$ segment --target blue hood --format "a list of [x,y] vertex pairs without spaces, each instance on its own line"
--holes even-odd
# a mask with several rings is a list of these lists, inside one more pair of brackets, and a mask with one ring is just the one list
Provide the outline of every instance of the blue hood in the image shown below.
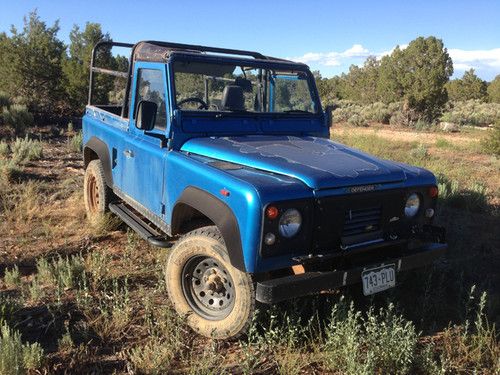
[[405,172],[401,165],[386,160],[382,160],[362,152],[324,138],[308,137],[256,135],[252,136],[196,138],[188,140],[180,150],[254,168],[297,178],[312,189],[323,189],[350,186],[404,181],[406,177]]

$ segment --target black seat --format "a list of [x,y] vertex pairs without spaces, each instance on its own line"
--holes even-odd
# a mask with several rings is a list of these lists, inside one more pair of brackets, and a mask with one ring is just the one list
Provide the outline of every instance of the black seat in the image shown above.
[[221,103],[222,110],[235,111],[245,111],[245,103],[242,86],[234,85],[226,85],[223,91]]

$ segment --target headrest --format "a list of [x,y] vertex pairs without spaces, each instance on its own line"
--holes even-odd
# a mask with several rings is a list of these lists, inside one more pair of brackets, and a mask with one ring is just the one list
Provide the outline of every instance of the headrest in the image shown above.
[[221,103],[222,110],[237,111],[244,111],[245,109],[243,90],[241,86],[235,85],[226,85],[223,91]]

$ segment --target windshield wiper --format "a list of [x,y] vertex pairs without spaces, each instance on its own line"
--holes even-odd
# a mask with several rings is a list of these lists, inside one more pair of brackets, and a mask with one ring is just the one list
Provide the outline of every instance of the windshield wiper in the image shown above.
[[286,110],[282,112],[287,113],[297,113],[312,114],[312,112],[304,110],[294,109],[290,110]]

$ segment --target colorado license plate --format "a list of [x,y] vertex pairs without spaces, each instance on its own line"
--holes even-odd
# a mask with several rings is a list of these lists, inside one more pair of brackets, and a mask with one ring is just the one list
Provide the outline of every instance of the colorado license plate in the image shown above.
[[377,293],[395,286],[395,266],[396,265],[392,264],[381,266],[363,271],[361,275],[363,287],[363,292],[365,296]]

